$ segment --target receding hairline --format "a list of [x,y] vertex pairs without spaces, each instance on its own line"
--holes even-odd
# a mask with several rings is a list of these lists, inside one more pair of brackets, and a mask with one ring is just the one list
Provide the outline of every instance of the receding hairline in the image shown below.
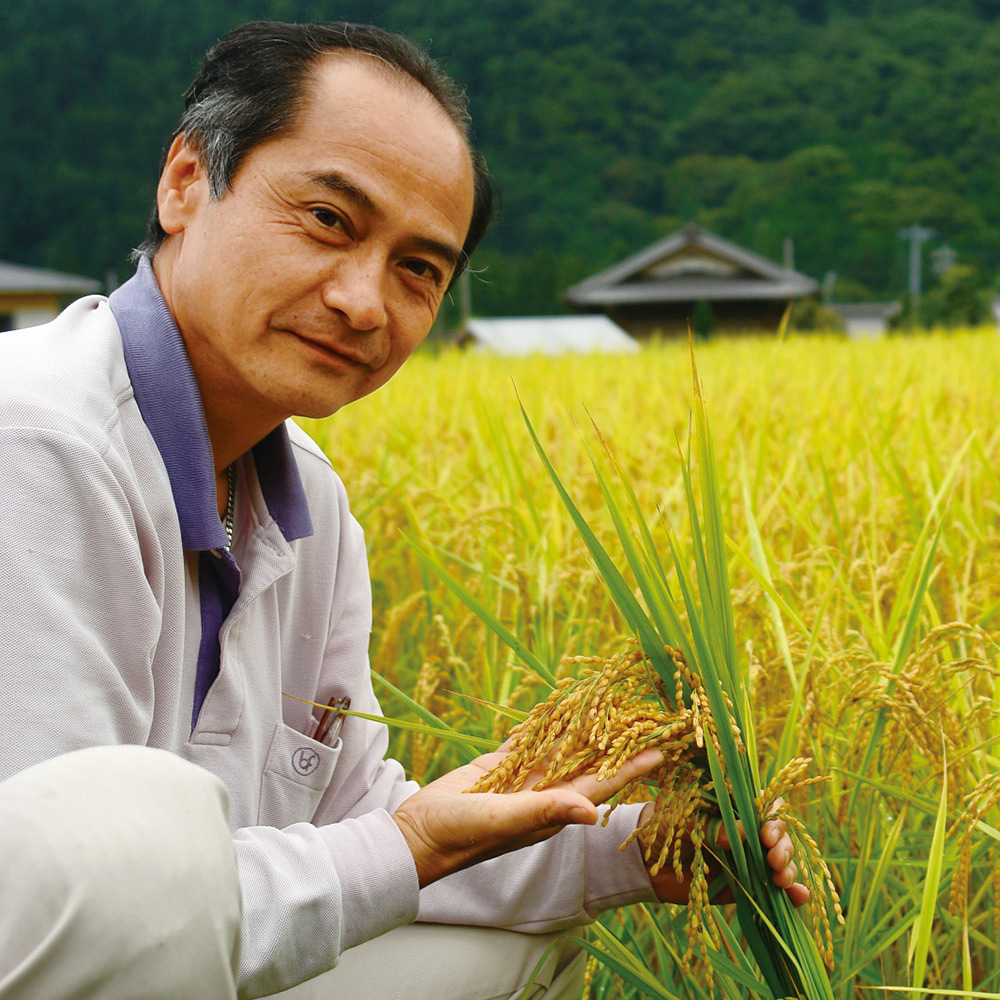
[[319,54],[305,76],[294,116],[285,134],[294,134],[301,124],[305,112],[316,93],[317,82],[324,66],[329,66],[331,58],[343,62],[353,62],[362,67],[369,68],[389,82],[398,84],[408,93],[420,97],[428,107],[436,112],[442,123],[450,127],[454,135],[459,139],[470,177],[475,178],[475,165],[471,140],[467,133],[448,110],[429,89],[403,69],[394,65],[376,54],[350,49],[334,49]]
[[401,67],[394,64],[379,54],[352,48],[334,48],[317,53],[305,75],[299,101],[304,105],[312,95],[322,69],[333,61],[349,63],[353,62],[360,66],[370,69],[388,81],[397,84],[414,95],[418,95],[431,107],[437,110],[444,121],[448,123],[460,138],[471,157],[472,147],[469,123],[456,120],[454,110],[448,108],[425,84]]

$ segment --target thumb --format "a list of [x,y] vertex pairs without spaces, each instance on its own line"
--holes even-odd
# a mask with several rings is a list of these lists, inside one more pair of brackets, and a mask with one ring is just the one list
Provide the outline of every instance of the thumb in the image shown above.
[[507,801],[503,803],[502,817],[497,817],[500,827],[505,827],[508,835],[514,837],[535,832],[547,831],[567,825],[580,824],[594,825],[598,818],[597,808],[586,796],[568,789],[552,789],[539,791],[521,791],[501,796]]

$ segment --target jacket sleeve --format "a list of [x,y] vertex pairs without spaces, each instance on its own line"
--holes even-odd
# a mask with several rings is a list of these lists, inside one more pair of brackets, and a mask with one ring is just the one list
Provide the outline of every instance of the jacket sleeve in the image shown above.
[[637,843],[633,842],[624,852],[619,849],[637,823],[641,804],[619,807],[612,812],[607,826],[568,826],[551,839],[503,856],[494,858],[447,877],[421,890],[419,916],[420,921],[494,926],[527,933],[544,933],[568,929],[589,923],[606,910],[641,902],[657,901]]

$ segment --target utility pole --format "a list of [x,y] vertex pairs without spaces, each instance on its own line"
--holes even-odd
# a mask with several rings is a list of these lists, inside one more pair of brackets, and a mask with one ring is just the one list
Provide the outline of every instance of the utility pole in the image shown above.
[[837,279],[837,272],[833,270],[828,270],[824,276],[821,287],[821,295],[823,303],[827,305],[831,304],[834,300],[834,291]]
[[914,224],[899,230],[899,237],[909,241],[909,267],[908,284],[909,302],[911,315],[915,315],[921,292],[922,247],[934,234],[933,230]]
[[783,267],[788,270],[795,270],[795,258],[794,239],[790,236],[786,236],[783,241],[782,250],[782,257]]

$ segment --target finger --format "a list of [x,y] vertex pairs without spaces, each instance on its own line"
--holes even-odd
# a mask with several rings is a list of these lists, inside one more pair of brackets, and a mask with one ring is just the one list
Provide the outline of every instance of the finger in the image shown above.
[[599,780],[596,773],[591,772],[577,777],[566,783],[568,787],[590,799],[596,805],[600,805],[609,799],[630,782],[649,772],[663,762],[663,755],[659,750],[648,748],[639,753],[624,764],[614,776]]
[[769,865],[775,872],[780,872],[788,867],[791,862],[794,855],[794,848],[790,837],[786,834],[769,850],[766,857]]
[[615,780],[622,786],[651,771],[663,763],[664,757],[662,752],[653,748],[645,748],[624,764],[615,776]]
[[798,874],[798,869],[794,862],[791,862],[780,870],[776,870],[772,877],[773,884],[782,889],[788,889],[794,884]]
[[769,849],[775,847],[783,837],[787,836],[787,826],[783,820],[770,820],[762,824],[760,831],[760,839],[763,845]]
[[808,888],[800,883],[795,883],[786,889],[786,894],[793,906],[800,907],[810,900],[811,894]]
[[500,796],[489,793],[480,793],[491,796],[487,803],[499,821],[499,830],[513,836],[519,831],[533,832],[571,824],[594,824],[598,818],[597,808],[588,798],[569,788],[561,788],[541,791],[525,790]]

